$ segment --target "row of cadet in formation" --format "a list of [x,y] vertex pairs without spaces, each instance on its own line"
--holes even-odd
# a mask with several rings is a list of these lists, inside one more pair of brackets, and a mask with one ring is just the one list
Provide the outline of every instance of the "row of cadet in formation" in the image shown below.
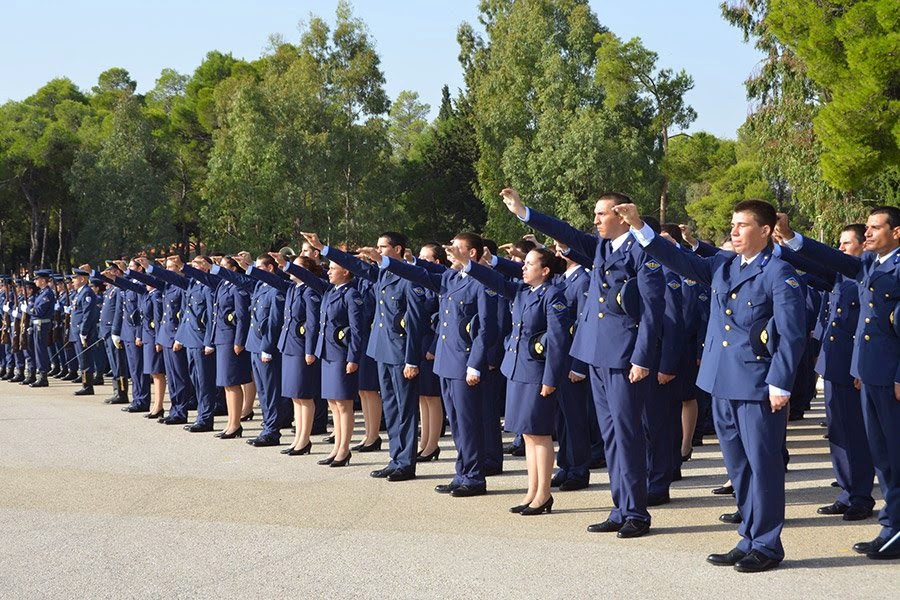
[[[861,339],[879,346],[865,361],[892,362],[896,372],[898,343],[883,331],[883,312],[895,306],[896,271],[871,267],[862,251],[872,227],[845,230],[858,244],[846,255],[797,236],[772,247],[776,212],[764,202],[737,205],[729,251],[684,237],[678,225],[644,226],[623,194],[606,194],[595,206],[596,236],[525,207],[514,190],[503,190],[503,202],[521,219],[557,241],[555,251],[520,240],[508,261],[476,234],[460,233],[446,246],[429,244],[412,260],[403,234],[384,232],[374,248],[360,248],[356,256],[323,244],[314,233],[306,234],[301,256],[265,255],[198,256],[186,265],[175,255],[156,265],[139,256],[127,263],[109,260],[101,273],[84,265],[66,277],[37,269],[32,281],[6,279],[3,293],[2,377],[41,388],[49,375],[82,381],[78,394],[91,394],[100,374],[111,369],[118,391],[107,401],[195,432],[212,431],[216,414],[229,417],[220,439],[241,437],[256,389],[262,411],[262,429],[250,445],[279,446],[282,429],[295,425],[295,436],[283,454],[309,454],[315,430],[323,430],[324,402],[332,409],[334,448],[320,464],[348,466],[353,452],[379,450],[382,409],[390,447],[390,462],[370,476],[394,482],[415,479],[416,463],[439,457],[438,439],[446,413],[457,450],[455,477],[435,490],[458,498],[485,494],[487,477],[502,472],[501,420],[523,446],[529,475],[526,496],[510,511],[524,515],[550,513],[554,501],[549,489],[573,490],[587,487],[591,467],[608,462],[614,508],[606,520],[587,529],[629,539],[650,530],[649,507],[670,502],[669,486],[680,478],[681,461],[688,459],[698,414],[711,411],[737,501],[741,541],[731,553],[710,555],[709,562],[743,571],[768,570],[783,560],[785,436],[788,409],[799,419],[815,392],[814,367],[825,380],[832,456],[841,493],[836,501],[818,512],[862,520],[872,513],[873,470],[877,470],[885,501],[880,536],[855,548],[873,558],[896,558],[891,539],[897,534],[895,441],[875,430],[895,422],[898,403],[866,409],[879,399],[865,387],[873,380],[858,358]],[[883,271],[893,273],[871,297],[859,340],[854,338],[863,291]],[[365,422],[365,439],[351,449],[353,405],[359,399]],[[170,412],[164,416],[161,390],[168,386]],[[157,392],[151,407],[150,380]]]

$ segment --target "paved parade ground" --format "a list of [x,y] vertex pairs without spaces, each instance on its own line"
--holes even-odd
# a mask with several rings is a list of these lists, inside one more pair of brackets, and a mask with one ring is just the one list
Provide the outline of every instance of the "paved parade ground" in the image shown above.
[[[651,509],[653,528],[649,536],[623,541],[610,534],[588,534],[585,526],[605,519],[611,504],[605,470],[592,472],[592,485],[585,491],[556,493],[553,515],[527,518],[506,511],[518,502],[525,485],[525,458],[508,458],[503,476],[488,478],[488,496],[461,499],[435,494],[433,486],[451,479],[455,455],[448,437],[443,439],[441,461],[420,465],[416,481],[393,483],[369,478],[368,471],[385,465],[387,453],[354,454],[349,468],[334,469],[314,464],[331,448],[316,438],[312,456],[286,457],[276,448],[253,448],[238,440],[223,440],[158,424],[101,403],[111,388],[99,387],[94,398],[72,398],[75,385],[53,382],[49,389],[34,390],[0,381],[0,598],[318,598],[584,598],[588,597],[695,598],[888,598],[900,591],[900,565],[895,561],[876,563],[852,552],[849,546],[878,534],[876,519],[853,523],[817,515],[814,509],[835,499],[820,398],[805,420],[790,425],[787,522],[783,537],[788,559],[775,571],[753,575],[704,563],[708,552],[726,552],[738,542],[734,526],[718,523],[718,514],[734,511],[733,499],[709,494],[726,479],[717,445],[710,437],[683,468],[684,480],[673,485],[673,503]],[[253,436],[260,425],[258,416],[244,432]]]

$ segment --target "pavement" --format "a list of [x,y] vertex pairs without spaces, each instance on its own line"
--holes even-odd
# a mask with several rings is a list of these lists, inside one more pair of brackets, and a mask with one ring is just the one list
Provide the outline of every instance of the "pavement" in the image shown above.
[[[53,381],[50,388],[34,390],[0,381],[0,598],[257,598],[334,596],[344,598],[506,598],[567,597],[655,598],[871,598],[896,597],[900,586],[900,563],[871,561],[849,550],[854,542],[874,538],[878,531],[876,519],[853,523],[815,514],[815,509],[835,499],[820,397],[804,420],[790,424],[787,521],[783,536],[787,557],[778,569],[762,574],[744,574],[705,563],[707,553],[729,551],[737,542],[736,527],[717,522],[718,514],[734,511],[733,499],[709,494],[726,479],[718,447],[710,436],[683,468],[684,480],[672,486],[673,503],[654,509],[651,535],[623,541],[611,534],[587,534],[585,526],[605,519],[612,505],[606,471],[594,471],[590,489],[556,493],[553,514],[532,518],[509,514],[508,507],[518,504],[526,484],[524,458],[508,458],[504,475],[490,478],[487,496],[461,499],[435,494],[433,487],[452,478],[455,455],[450,438],[441,439],[441,460],[421,465],[415,481],[394,483],[369,478],[369,471],[386,465],[387,451],[353,455],[350,467],[336,469],[315,465],[331,448],[316,438],[311,456],[283,457],[277,448],[253,448],[238,440],[221,440],[153,422],[102,403],[111,387],[98,387],[96,397],[72,397],[76,385]],[[246,424],[245,437],[253,436],[259,427],[259,420]]]

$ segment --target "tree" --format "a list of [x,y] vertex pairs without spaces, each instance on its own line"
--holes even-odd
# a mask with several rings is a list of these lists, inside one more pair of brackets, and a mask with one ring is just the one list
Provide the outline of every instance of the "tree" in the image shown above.
[[[644,47],[639,37],[624,43],[610,31],[597,35],[595,39],[600,45],[597,51],[598,59],[596,79],[606,92],[605,102],[612,106],[637,100],[648,104],[653,115],[653,128],[659,132],[663,158],[668,152],[671,127],[687,128],[697,117],[695,110],[684,102],[684,95],[694,87],[693,79],[683,69],[676,74],[672,69],[656,69],[658,55]],[[669,182],[664,170],[661,177],[658,215],[660,222],[666,222]]]
[[426,103],[419,102],[419,93],[403,89],[398,95],[390,109],[389,116],[390,123],[388,131],[395,158],[400,159],[407,158],[428,124],[427,119],[431,107]]

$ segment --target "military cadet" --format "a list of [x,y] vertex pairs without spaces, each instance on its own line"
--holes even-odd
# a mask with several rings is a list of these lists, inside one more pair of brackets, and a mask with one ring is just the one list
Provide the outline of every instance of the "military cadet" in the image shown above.
[[[110,284],[118,288],[122,295],[122,318],[115,321],[115,326],[111,332],[114,344],[123,344],[132,387],[132,398],[129,405],[122,408],[122,412],[143,413],[150,411],[150,376],[144,371],[144,350],[135,342],[142,337],[142,333],[144,316],[141,309],[142,297],[148,293],[145,286],[125,277],[122,265],[117,262],[111,262],[103,274],[110,280]],[[126,266],[132,271],[143,269],[133,258]]]
[[5,380],[9,369],[9,360],[11,357],[10,342],[9,309],[7,302],[9,291],[8,277],[5,275],[0,275],[0,380]]
[[[251,364],[263,415],[263,429],[257,437],[246,442],[256,448],[280,445],[280,429],[290,422],[290,402],[281,395],[281,380],[282,358],[277,348],[277,341],[280,335],[283,319],[285,297],[283,292],[263,282],[259,282],[254,289],[250,303],[251,319],[246,348],[251,354]],[[245,274],[220,268],[214,273],[237,285],[246,285],[257,280]],[[277,266],[270,255],[259,255],[253,268],[274,272]],[[244,256],[236,255],[235,259],[245,270],[252,265]]]
[[900,438],[897,434],[900,429],[900,337],[897,333],[897,306],[900,299],[900,209],[893,207],[875,207],[870,213],[866,223],[865,252],[859,257],[836,250],[792,231],[786,215],[779,215],[778,230],[785,243],[793,250],[857,282],[860,312],[856,330],[851,363],[851,376],[860,381],[863,418],[871,454],[885,503],[878,517],[882,528],[873,540],[855,544],[853,549],[872,559],[900,559]]
[[[384,478],[392,482],[414,479],[416,471],[416,435],[418,428],[418,384],[419,364],[423,355],[421,347],[423,327],[427,326],[423,308],[425,290],[420,286],[413,286],[393,273],[366,263],[355,257],[330,246],[325,246],[314,233],[302,233],[311,246],[321,249],[322,255],[374,284],[375,296],[378,300],[374,323],[368,343],[367,354],[377,362],[385,419],[388,429],[391,460],[387,466],[369,473],[374,478]],[[407,245],[406,236],[396,232],[385,232],[378,237],[377,248],[381,255],[400,260]]]
[[[152,395],[150,412],[145,417],[149,419],[157,420],[164,417],[164,400],[167,387],[165,365],[162,346],[156,344],[156,336],[163,313],[163,291],[150,284],[144,284],[145,293],[140,296],[140,309],[142,318],[140,331],[136,333],[135,345],[142,350],[143,357],[144,373],[150,377],[152,382]],[[143,273],[143,267],[139,259],[135,257],[133,267],[126,271],[125,277],[142,283],[137,272]]]
[[[358,381],[358,392],[363,415],[365,435],[359,444],[352,447],[353,451],[367,453],[380,450],[382,446],[380,431],[384,429],[382,405],[378,372],[378,365],[375,360],[365,353],[371,333],[371,325],[374,321],[376,304],[373,283],[367,280],[354,277],[352,281],[360,295],[363,302],[362,308],[364,325],[361,332],[360,346],[363,350],[359,358]],[[304,244],[305,250],[309,244]]]
[[[589,485],[590,467],[592,460],[591,430],[594,429],[602,452],[602,443],[595,411],[589,411],[592,404],[590,384],[587,378],[588,368],[582,361],[570,357],[570,368],[567,376],[563,381],[560,392],[560,408],[556,428],[556,435],[559,446],[557,457],[558,468],[551,481],[551,487],[558,487],[562,492],[583,489]],[[585,267],[575,258],[583,258],[560,242],[555,242],[553,249],[564,266],[564,270],[553,282],[562,289],[569,309],[569,318],[572,323],[571,334],[574,335],[575,326],[585,306],[589,290],[590,276]],[[583,257],[589,265],[590,260]]]
[[794,268],[773,255],[771,238],[776,219],[774,207],[760,200],[746,200],[734,206],[731,239],[735,254],[726,251],[706,259],[682,251],[655,235],[652,229],[644,224],[634,204],[619,205],[615,210],[629,225],[646,252],[676,272],[710,285],[713,296],[710,321],[698,383],[712,394],[715,422],[725,463],[734,486],[739,511],[744,518],[739,530],[742,540],[729,553],[708,555],[707,561],[718,566],[733,566],[738,572],[759,572],[777,567],[785,556],[780,534],[784,524],[785,493],[782,448],[787,424],[786,406],[806,340],[805,321],[796,317],[804,311],[802,288]]
[[214,347],[209,336],[211,332],[207,325],[211,320],[213,299],[211,289],[199,281],[212,266],[209,258],[201,255],[194,258],[191,264],[177,265],[181,270],[169,270],[150,265],[147,272],[172,286],[182,289],[182,300],[178,325],[172,351],[187,353],[187,366],[197,403],[197,412],[195,422],[183,428],[192,433],[212,431],[217,398]]
[[[105,346],[106,339],[99,334],[99,314],[102,309],[102,304],[106,287],[105,282],[97,277],[90,275],[88,281],[91,288],[97,297],[98,307],[98,343],[91,348],[91,356],[94,367],[94,386],[104,385],[104,377],[110,374],[111,367]],[[88,265],[86,264],[81,267],[90,274],[96,272]]]
[[73,284],[75,289],[70,310],[70,328],[69,341],[73,342],[73,348],[76,354],[78,368],[81,373],[82,388],[73,393],[79,396],[94,395],[94,361],[91,352],[97,343],[100,305],[96,295],[88,284],[89,272],[77,267],[73,272]]
[[[168,283],[155,275],[150,271],[162,271],[162,267],[151,265],[147,257],[140,257],[136,259],[144,269],[144,272],[134,271],[130,275],[142,283],[148,284],[162,292],[162,311],[154,321],[155,345],[162,353],[170,402],[169,415],[159,418],[158,422],[167,425],[186,425],[193,394],[187,355],[180,343],[176,349],[178,330],[184,304],[182,288],[177,285]],[[177,256],[169,256],[165,262],[165,269],[180,274],[183,261]],[[184,275],[174,275],[179,278]]]
[[32,335],[32,345],[34,353],[34,381],[29,385],[33,387],[48,387],[47,375],[50,365],[49,344],[56,296],[51,281],[52,270],[43,269],[34,271],[35,283],[40,290],[32,306],[28,311],[31,317]]
[[[414,266],[387,256],[378,257],[380,266],[437,295],[440,299],[437,312],[438,333],[436,337],[434,371],[440,378],[442,396],[444,400],[457,453],[456,472],[450,483],[436,486],[435,491],[457,497],[485,495],[487,489],[484,462],[484,422],[494,415],[483,413],[493,400],[485,394],[482,377],[487,371],[488,353],[496,342],[498,331],[496,319],[496,293],[461,271],[465,263],[456,256],[464,255],[467,260],[481,260],[483,240],[473,233],[459,233],[447,248],[452,268],[448,268],[439,262],[418,260]],[[375,260],[375,256],[370,250],[369,257]]]
[[562,272],[563,264],[548,248],[533,249],[527,254],[522,267],[521,283],[515,283],[489,268],[474,262],[458,248],[452,246],[447,248],[462,265],[462,270],[489,288],[494,289],[511,301],[513,330],[506,347],[506,354],[501,369],[507,380],[507,402],[504,421],[508,428],[522,433],[525,442],[528,486],[524,500],[509,511],[526,516],[550,513],[554,502],[550,489],[554,458],[552,435],[556,427],[559,405],[562,401],[559,389],[569,370],[569,333],[572,323],[563,291],[552,283],[553,276]]
[[63,278],[63,289],[58,295],[60,299],[59,307],[62,313],[63,325],[63,341],[61,367],[59,373],[54,377],[64,381],[77,381],[79,377],[76,358],[75,345],[70,339],[71,335],[71,310],[73,306],[75,293],[73,278],[71,274],[65,274]]
[[[95,270],[91,272],[92,278],[102,281],[107,287],[98,298],[101,302],[99,328],[99,336],[104,340],[102,344],[108,364],[113,373],[114,385],[113,395],[103,402],[110,404],[128,404],[128,382],[129,374],[125,347],[119,335],[124,314],[123,308],[124,292],[112,284],[112,279]],[[118,272],[121,268],[112,261],[106,260],[106,269],[114,269]]]
[[50,369],[47,374],[50,377],[56,376],[60,371],[62,367],[61,363],[63,354],[63,348],[66,342],[66,338],[64,328],[65,324],[63,316],[62,303],[65,300],[60,296],[63,292],[64,280],[61,274],[52,273],[50,279],[50,283],[55,294],[56,298],[53,309],[50,339]]
[[[858,383],[851,374],[851,360],[853,352],[853,337],[857,327],[860,308],[857,281],[831,271],[816,273],[815,269],[825,269],[820,265],[809,266],[807,260],[783,246],[781,258],[797,267],[824,277],[833,277],[834,284],[823,306],[824,320],[820,336],[822,347],[815,369],[823,377],[830,451],[836,479],[841,491],[836,500],[830,505],[818,508],[816,513],[826,515],[842,515],[843,520],[853,521],[871,517],[875,503],[872,494],[875,471],[867,441]],[[843,228],[840,234],[839,249],[846,254],[860,258],[864,252],[866,225],[852,224]]]
[[18,383],[22,385],[29,385],[36,380],[35,348],[33,342],[33,329],[31,313],[33,309],[37,293],[37,289],[34,282],[27,277],[22,277],[23,298],[19,305],[20,333],[22,341],[20,345],[24,356],[24,379]]
[[235,272],[240,268],[232,257],[223,257],[218,264],[211,266],[209,277],[204,278],[214,291],[211,341],[215,349],[216,365],[216,385],[224,388],[228,418],[228,423],[225,429],[215,436],[224,439],[242,438],[243,429],[241,425],[244,402],[244,385],[252,381],[250,353],[245,348],[250,326],[250,299],[254,286],[248,281],[245,288],[231,282],[218,275],[220,268]]
[[[572,345],[571,355],[590,365],[591,386],[609,467],[612,497],[615,507],[606,521],[588,527],[590,532],[616,532],[619,538],[641,537],[650,530],[650,515],[647,509],[647,462],[646,440],[641,426],[644,404],[654,388],[650,369],[657,364],[664,306],[665,279],[659,263],[647,257],[630,233],[628,226],[612,209],[615,205],[631,202],[627,195],[616,193],[604,194],[596,203],[594,221],[600,237],[581,232],[563,222],[525,207],[514,189],[504,189],[501,194],[508,209],[530,226],[564,243],[578,253],[595,257],[587,306],[579,322]],[[618,300],[623,294],[626,281],[636,286],[641,301],[638,315],[627,314]],[[608,341],[598,345],[597,340]]]

